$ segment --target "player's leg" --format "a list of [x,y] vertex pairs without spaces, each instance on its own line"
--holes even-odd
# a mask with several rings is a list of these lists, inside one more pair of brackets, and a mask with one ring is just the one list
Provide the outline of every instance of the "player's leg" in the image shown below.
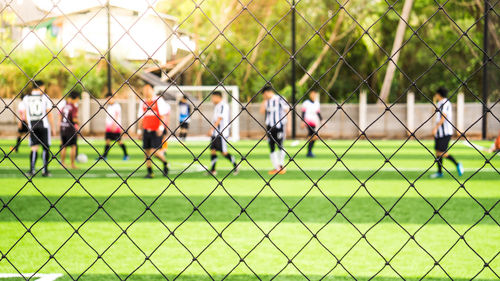
[[215,176],[216,174],[216,164],[218,159],[217,154],[218,149],[219,151],[221,150],[220,148],[219,137],[211,137],[210,148],[210,158],[211,160],[210,173]]
[[285,174],[286,172],[285,166],[284,168],[286,154],[284,146],[285,136],[284,128],[283,128],[278,132],[277,137],[279,152],[279,174]]
[[49,129],[45,128],[43,130],[44,132],[42,136],[42,153],[43,167],[43,171],[42,176],[46,177],[50,176],[50,174],[48,168],[49,161],[50,155],[50,133]]
[[275,128],[269,128],[268,126],[268,142],[270,150],[270,158],[273,166],[273,170],[270,171],[269,174],[274,174],[278,173],[280,169],[279,160],[279,153],[277,149],[276,148],[278,145],[278,130]]
[[[463,175],[464,171],[463,165],[456,160],[452,155],[447,152],[442,154],[442,158],[445,158],[449,160],[455,165],[458,175],[461,176]],[[443,151],[447,151],[448,150],[449,142],[451,138],[450,135],[443,140],[443,148],[445,145],[446,149]]]
[[443,177],[442,168],[442,159],[443,151],[446,151],[446,148],[443,149],[443,143],[442,138],[439,138],[435,137],[434,142],[435,142],[434,146],[435,152],[435,156],[436,160],[435,161],[437,165],[437,172],[433,174],[430,175],[431,178],[439,178]]
[[75,164],[77,153],[77,144],[75,144],[71,146],[70,157],[71,165],[72,169],[77,169],[77,166]]
[[166,176],[168,175],[168,164],[165,157],[164,151],[162,147],[163,143],[162,144],[163,139],[163,135],[159,136],[155,133],[157,132],[152,132],[153,136],[153,140],[152,147],[153,145],[152,153],[155,157],[161,161],[163,165],[163,175]]
[[106,132],[105,135],[105,146],[104,151],[102,155],[103,158],[106,159],[109,151],[110,149],[111,137],[111,133]]
[[146,165],[147,171],[146,178],[153,178],[152,161],[152,149],[144,149],[145,153]]
[[129,160],[129,157],[125,143],[122,141],[121,137],[119,137],[118,142],[122,150],[123,154],[123,160],[125,161]]
[[235,160],[235,157],[228,152],[227,141],[223,138],[221,137],[222,146],[221,148],[221,152],[224,157],[229,161],[230,161],[233,167],[233,174],[235,174],[235,175],[239,173],[239,170],[237,164]]
[[308,139],[309,137],[308,148],[307,157],[314,157],[314,155],[312,151],[314,144],[317,139],[316,130],[315,132],[315,127],[313,127],[309,125],[307,125],[308,131]]
[[61,146],[61,164],[65,169],[66,167],[65,161],[66,155],[66,146],[62,145]]
[[35,173],[35,167],[38,156],[38,153],[39,145],[37,144],[33,145],[31,145],[30,158],[30,168],[29,173],[32,175],[36,174]]

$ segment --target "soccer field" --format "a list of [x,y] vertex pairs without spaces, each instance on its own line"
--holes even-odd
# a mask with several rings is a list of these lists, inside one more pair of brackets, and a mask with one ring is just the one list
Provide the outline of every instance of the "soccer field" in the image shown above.
[[[444,159],[445,178],[432,180],[427,176],[435,171],[432,142],[402,141],[342,141],[317,142],[314,159],[305,158],[305,150],[298,152],[285,175],[270,176],[266,173],[271,167],[266,142],[242,141],[235,144],[237,150],[246,157],[237,176],[230,174],[230,162],[219,156],[217,179],[206,173],[202,166],[210,163],[207,142],[170,143],[168,150],[171,173],[166,180],[157,169],[155,180],[143,179],[145,172],[141,150],[128,139],[131,160],[124,162],[118,145],[111,150],[107,163],[101,160],[96,164],[97,151],[80,139],[80,152],[88,154],[90,161],[69,175],[55,160],[50,164],[52,178],[35,177],[30,183],[20,172],[28,169],[28,148],[25,141],[18,154],[11,153],[0,162],[0,196],[3,206],[0,211],[0,273],[61,273],[59,280],[219,280],[401,280],[471,280],[498,280],[500,272],[500,157],[496,156],[487,164],[478,152],[457,142],[450,151],[466,167],[466,173],[459,178],[452,163]],[[286,142],[288,154],[294,155],[303,144],[303,140],[298,147]],[[7,154],[13,141],[1,140],[0,147]],[[103,141],[93,141],[92,145],[102,152]]]

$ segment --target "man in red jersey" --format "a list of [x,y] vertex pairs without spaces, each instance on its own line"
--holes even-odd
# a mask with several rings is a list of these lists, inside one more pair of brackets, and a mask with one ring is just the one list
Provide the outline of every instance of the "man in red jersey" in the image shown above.
[[61,111],[60,120],[61,144],[61,164],[65,167],[66,150],[67,146],[71,148],[70,155],[71,169],[77,169],[75,164],[77,143],[78,125],[78,109],[77,104],[81,96],[80,92],[72,91],[68,96],[66,104],[62,107]]
[[167,124],[166,119],[168,112],[168,107],[162,98],[154,95],[153,85],[146,83],[142,89],[143,95],[143,100],[139,108],[138,116],[139,122],[138,124],[142,131],[143,148],[145,152],[147,171],[145,178],[153,178],[152,163],[151,159],[154,156],[160,160],[163,164],[163,173],[166,177],[168,173],[167,163],[164,156],[161,152],[162,146],[162,136],[164,129],[164,124]]

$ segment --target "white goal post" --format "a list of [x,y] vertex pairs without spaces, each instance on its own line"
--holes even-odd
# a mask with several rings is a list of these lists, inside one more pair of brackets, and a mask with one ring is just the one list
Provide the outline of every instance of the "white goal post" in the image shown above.
[[[224,86],[182,86],[170,85],[166,86],[162,85],[154,86],[155,93],[164,92],[175,96],[176,100],[179,100],[183,94],[190,95],[193,93],[204,93],[204,97],[209,94],[215,91],[219,91],[223,93],[223,98],[229,103],[231,110],[231,116],[230,120],[231,124],[231,132],[230,141],[240,141],[240,121],[237,115],[241,112],[241,107],[239,101],[239,87],[234,85]],[[204,102],[209,103],[210,99]],[[206,117],[210,119],[211,115]]]

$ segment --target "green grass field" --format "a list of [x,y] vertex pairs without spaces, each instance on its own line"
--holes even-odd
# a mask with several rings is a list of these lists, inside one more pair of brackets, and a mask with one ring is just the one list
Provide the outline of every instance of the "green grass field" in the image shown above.
[[[145,172],[141,151],[128,140],[131,161],[121,161],[121,149],[115,146],[106,162],[94,162],[97,152],[80,140],[80,152],[86,153],[91,161],[69,174],[54,160],[51,164],[52,178],[42,178],[39,174],[30,182],[21,174],[28,168],[28,148],[25,143],[19,154],[10,154],[0,162],[0,246],[0,273],[62,273],[60,280],[205,280],[401,280],[471,280],[497,280],[500,272],[500,155],[486,165],[484,156],[458,142],[450,152],[465,165],[465,176],[458,177],[453,165],[445,160],[445,168],[450,169],[443,179],[432,180],[427,177],[434,171],[432,154],[417,141],[374,141],[374,146],[366,141],[334,141],[316,145],[316,159],[305,159],[305,151],[301,151],[288,166],[288,174],[274,177],[267,175],[270,165],[267,144],[263,141],[254,149],[255,140],[236,143],[237,150],[247,157],[238,176],[230,175],[230,164],[219,156],[217,180],[203,172],[203,165],[210,165],[205,142],[187,142],[187,148],[177,143],[170,143],[168,154],[172,172],[168,179],[158,176],[152,180],[143,179]],[[7,154],[12,141],[2,140],[0,146]],[[287,142],[288,152],[294,155],[303,144],[294,148]],[[91,143],[102,152],[103,141],[96,141]],[[424,141],[425,145],[432,151],[432,142]]]

